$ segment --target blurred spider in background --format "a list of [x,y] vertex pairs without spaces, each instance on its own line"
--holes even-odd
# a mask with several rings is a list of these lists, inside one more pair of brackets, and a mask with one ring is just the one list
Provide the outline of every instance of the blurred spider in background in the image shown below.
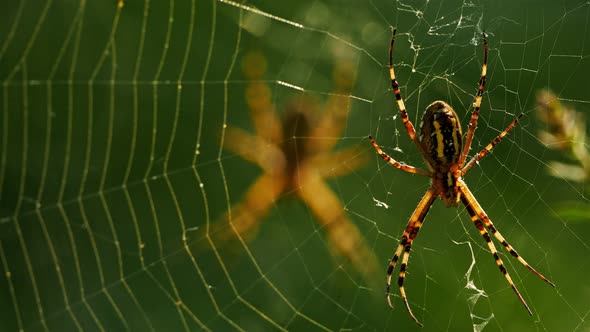
[[246,99],[255,131],[255,135],[236,127],[228,127],[224,143],[225,149],[260,167],[263,171],[243,196],[242,200],[231,208],[212,230],[213,236],[217,241],[224,242],[240,238],[247,242],[255,236],[260,225],[276,201],[285,197],[294,197],[303,201],[309,208],[326,236],[333,255],[345,257],[363,277],[371,276],[376,270],[376,257],[357,228],[346,215],[344,205],[325,180],[346,175],[360,168],[367,160],[367,156],[356,146],[335,151],[331,151],[340,138],[348,118],[349,98],[355,79],[354,62],[338,59],[333,69],[334,90],[323,105],[308,97],[300,96],[289,102],[281,119],[272,101],[271,87],[263,80],[267,65],[266,58],[259,52],[250,52],[243,58],[242,69],[248,81],[246,89]]

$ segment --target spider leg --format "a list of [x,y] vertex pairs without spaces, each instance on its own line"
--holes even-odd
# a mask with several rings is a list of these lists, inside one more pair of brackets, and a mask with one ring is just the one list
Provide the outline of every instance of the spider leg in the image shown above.
[[259,137],[271,142],[281,142],[283,133],[282,130],[281,121],[276,112],[272,99],[273,98],[270,86],[264,80],[267,64],[265,56],[260,51],[251,51],[246,54],[242,63],[242,70],[247,80],[245,95],[247,103],[256,132]]
[[378,265],[376,256],[360,231],[351,220],[347,217],[346,210],[336,193],[332,190],[328,184],[313,167],[305,167],[300,169],[299,184],[300,188],[296,193],[306,204],[311,210],[317,221],[325,233],[329,241],[330,249],[334,249],[335,253],[348,259],[356,270],[359,271],[366,280],[372,280]]
[[322,138],[307,141],[307,148],[311,151],[329,151],[338,143],[346,126],[349,115],[351,111],[351,94],[356,78],[356,63],[351,60],[338,57],[336,57],[332,72],[332,77],[334,82],[334,86],[331,93],[328,95],[328,99],[324,105],[324,112],[320,118],[318,123],[315,127],[311,129],[311,137]]
[[472,193],[464,183],[461,183],[462,195],[464,204],[468,204],[473,207],[476,214],[489,230],[504,247],[505,249],[523,265],[541,279],[553,287],[555,287],[555,285],[525,261],[507,241],[495,227],[491,220],[484,211],[476,200]]
[[516,253],[500,234],[499,235],[493,226],[489,218],[474,197],[465,184],[462,182],[460,186],[462,194],[461,199],[469,214],[473,223],[478,229],[480,233],[485,240],[497,264],[507,281],[518,297],[530,315],[532,315],[532,312],[513,282],[502,261],[498,254],[496,249],[487,231],[481,221],[482,219],[488,228],[491,226],[490,230],[502,243],[511,254],[519,259],[520,262],[541,278],[553,286],[553,284],[535,270],[522,259]]
[[371,136],[368,137],[377,152],[381,157],[394,167],[406,172],[430,177],[431,175],[430,173],[421,169],[397,161],[391,157],[382,150]]
[[476,97],[475,96],[474,109],[468,127],[468,131],[466,137],[464,146],[460,158],[458,162],[459,167],[461,167],[465,161],[467,157],[469,151],[471,147],[472,141],[477,125],[481,103],[486,81],[488,51],[487,38],[486,34],[482,33],[483,37],[484,51],[484,56],[478,90]]
[[393,307],[390,298],[390,288],[392,272],[395,267],[398,259],[403,250],[402,262],[400,267],[400,271],[398,281],[401,296],[407,311],[410,316],[418,325],[423,326],[417,319],[410,308],[409,304],[403,284],[405,279],[405,275],[408,263],[412,242],[417,236],[419,230],[425,218],[437,195],[431,187],[423,197],[412,214],[394,255],[387,270],[386,291],[387,300],[390,307]]
[[472,221],[477,228],[482,236],[485,240],[495,260],[497,265],[503,274],[505,278],[515,293],[530,315],[532,315],[532,312],[524,299],[513,282],[502,261],[487,231],[484,227],[479,218],[468,204],[463,201],[465,205],[471,216]]
[[426,162],[431,165],[433,164],[431,160],[429,160],[428,154],[424,150],[420,142],[416,136],[416,132],[414,127],[408,116],[403,99],[400,93],[400,88],[395,75],[393,63],[393,48],[395,39],[396,29],[393,29],[391,43],[390,41],[389,56],[389,69],[391,84],[402,119],[409,136],[415,144],[422,155],[426,157]]
[[241,202],[233,206],[226,212],[221,221],[213,224],[207,224],[206,231],[208,236],[212,236],[214,242],[218,242],[222,244],[229,244],[232,240],[245,241],[249,241],[256,233],[265,216],[267,215],[286,186],[286,182],[275,176],[268,174],[263,174],[252,184],[244,195]]
[[507,128],[503,131],[489,144],[481,151],[477,154],[463,167],[461,171],[463,176],[480,160],[492,150],[494,146],[498,144],[513,128],[518,122],[523,115],[521,112],[515,119]]

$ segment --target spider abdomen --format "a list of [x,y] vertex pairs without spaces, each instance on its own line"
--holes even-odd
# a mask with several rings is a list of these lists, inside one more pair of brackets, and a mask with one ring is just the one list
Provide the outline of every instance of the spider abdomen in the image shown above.
[[446,173],[452,166],[457,164],[462,150],[462,131],[458,116],[451,106],[442,101],[435,101],[428,106],[424,114],[420,128],[420,140],[425,152],[428,156],[428,163],[430,163],[434,171]]
[[462,149],[462,131],[459,119],[455,111],[446,103],[442,101],[436,101],[428,106],[424,114],[420,128],[420,142],[426,154],[425,158],[429,168],[433,171],[432,182],[436,192],[444,202],[447,207],[457,206],[460,198],[457,181],[460,176],[459,165],[458,165]]

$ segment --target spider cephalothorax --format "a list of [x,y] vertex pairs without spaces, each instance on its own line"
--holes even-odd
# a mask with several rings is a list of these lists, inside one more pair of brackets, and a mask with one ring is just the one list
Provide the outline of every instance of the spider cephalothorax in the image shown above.
[[392,57],[395,34],[394,28],[389,50],[389,70],[392,86],[405,128],[421,154],[427,167],[428,171],[399,162],[385,153],[369,135],[371,142],[379,155],[393,166],[406,172],[430,177],[432,183],[412,214],[387,270],[387,282],[386,291],[388,303],[391,307],[390,288],[392,274],[399,258],[402,257],[398,283],[402,299],[409,314],[417,324],[422,325],[413,314],[409,305],[403,285],[412,244],[418,233],[430,208],[437,196],[441,198],[447,207],[457,207],[460,200],[464,205],[474,224],[486,242],[499,268],[507,281],[531,316],[532,312],[515,286],[495,248],[488,231],[504,246],[507,251],[523,265],[547,283],[554,286],[551,282],[532,267],[519,255],[500,233],[482,208],[461,177],[465,174],[497,144],[502,140],[521,118],[521,114],[487,146],[465,163],[477,125],[482,98],[486,80],[487,62],[487,37],[483,33],[484,57],[478,91],[475,98],[474,108],[464,142],[459,118],[450,105],[442,101],[435,101],[427,107],[420,126],[420,136],[416,137],[415,129],[408,116],[394,72]]

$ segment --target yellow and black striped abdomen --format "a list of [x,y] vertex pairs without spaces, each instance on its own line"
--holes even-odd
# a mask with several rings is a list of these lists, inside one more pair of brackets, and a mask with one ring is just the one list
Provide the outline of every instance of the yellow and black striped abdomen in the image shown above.
[[462,148],[462,131],[459,119],[455,111],[446,103],[442,101],[435,101],[426,108],[420,127],[420,140],[425,152],[429,156],[428,161],[436,173],[445,173],[454,165],[458,163]]

